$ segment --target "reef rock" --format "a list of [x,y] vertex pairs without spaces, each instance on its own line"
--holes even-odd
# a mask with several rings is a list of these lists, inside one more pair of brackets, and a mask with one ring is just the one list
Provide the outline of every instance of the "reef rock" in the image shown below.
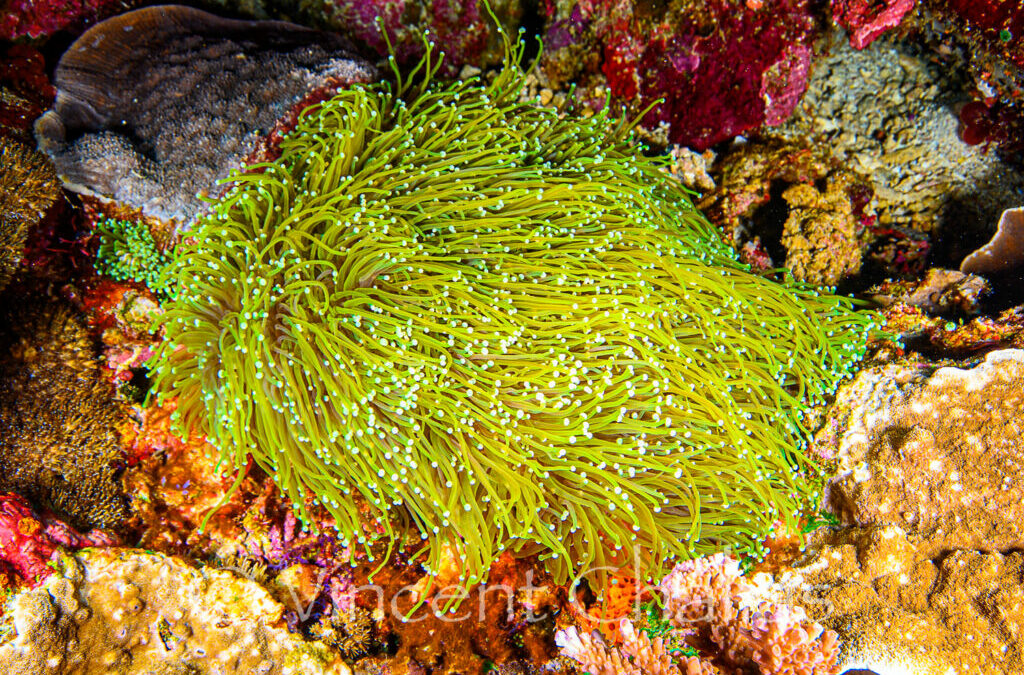
[[48,153],[69,190],[111,198],[141,208],[146,214],[165,219],[189,220],[202,206],[201,195],[216,193],[217,183],[256,149],[258,139],[271,131],[276,122],[313,94],[376,78],[375,68],[355,55],[349,43],[338,36],[283,22],[228,20],[191,8],[169,5],[136,10],[102,22],[83,34],[62,56],[54,78],[58,92],[55,106],[36,123],[39,146]]
[[61,558],[58,571],[39,588],[13,596],[5,616],[9,630],[0,632],[0,671],[12,675],[139,675],[155,673],[229,675],[278,675],[299,674],[352,675],[347,665],[321,642],[309,642],[287,631],[283,617],[286,608],[258,584],[232,572],[195,567],[178,558],[138,550],[92,549]]

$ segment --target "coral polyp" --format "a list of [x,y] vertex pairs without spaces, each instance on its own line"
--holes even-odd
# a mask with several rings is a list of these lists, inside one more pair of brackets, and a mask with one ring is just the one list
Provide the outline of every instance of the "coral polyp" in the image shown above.
[[467,581],[478,580],[501,551],[540,554],[560,581],[579,569],[634,559],[653,566],[734,545],[750,550],[777,520],[793,524],[814,483],[815,467],[804,452],[803,410],[829,392],[861,356],[872,319],[843,299],[794,282],[777,283],[750,273],[663,170],[663,160],[645,157],[627,122],[604,113],[585,119],[519,101],[524,81],[515,49],[495,80],[438,84],[429,54],[415,79],[352,88],[306,110],[274,161],[231,176],[226,191],[175,256],[176,295],[160,319],[167,338],[155,358],[157,391],[178,398],[179,431],[204,434],[239,472],[251,457],[288,494],[307,523],[314,503],[326,508],[344,542],[371,550],[365,512],[377,517],[389,542],[418,531],[428,571],[455,554]]

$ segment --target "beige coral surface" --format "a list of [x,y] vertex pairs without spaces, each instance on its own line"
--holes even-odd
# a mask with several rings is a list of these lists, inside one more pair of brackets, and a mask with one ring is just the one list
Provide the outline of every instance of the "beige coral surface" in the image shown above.
[[1001,350],[961,367],[940,367],[907,361],[866,369],[840,391],[828,423],[816,439],[819,451],[838,460],[842,469],[830,488],[831,499],[845,526],[819,531],[805,558],[776,579],[802,601],[810,616],[838,632],[844,645],[840,659],[843,668],[868,668],[877,673],[911,673],[915,675],[1010,674],[1024,673],[1024,552],[1024,501],[1017,485],[1024,462],[1024,448],[1019,439],[1024,423],[1024,350]]
[[117,549],[89,549],[61,559],[59,572],[36,590],[24,591],[11,600],[6,633],[0,632],[0,671],[8,675],[278,675],[301,674],[352,675],[349,667],[321,643],[304,641],[299,635],[288,633],[283,617],[286,608],[257,583],[229,571],[196,567],[179,558],[139,550]]

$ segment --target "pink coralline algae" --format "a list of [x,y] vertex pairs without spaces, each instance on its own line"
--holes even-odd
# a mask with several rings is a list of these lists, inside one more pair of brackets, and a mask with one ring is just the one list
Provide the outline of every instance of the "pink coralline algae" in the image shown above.
[[109,13],[119,4],[114,0],[7,0],[0,3],[0,39],[13,40],[26,37],[37,38],[46,36],[73,25],[96,19],[100,15]]
[[381,56],[388,55],[387,43],[381,33],[383,27],[400,63],[415,63],[424,53],[423,34],[435,43],[445,54],[441,73],[450,76],[456,74],[463,65],[480,61],[489,39],[489,21],[485,20],[479,0],[328,0],[325,9],[329,23],[360,41]]
[[679,14],[671,12],[653,20],[636,16],[630,2],[581,0],[565,18],[551,22],[548,34],[557,44],[587,32],[599,43],[603,57],[601,69],[615,97],[640,109],[653,106],[642,122],[649,127],[669,124],[669,141],[701,151],[715,144],[763,125],[777,125],[789,118],[807,85],[812,56],[811,45],[816,33],[816,23],[810,0],[767,0],[757,9],[745,8],[727,0],[698,5]]
[[106,545],[114,543],[109,537],[98,532],[81,535],[61,521],[37,516],[23,498],[13,493],[0,493],[0,571],[12,571],[24,582],[34,588],[54,571],[49,563],[55,551],[60,547],[78,549],[89,546]]
[[872,0],[832,0],[832,14],[835,21],[849,32],[850,45],[856,49],[863,49],[887,30],[898,25],[915,4],[915,0],[886,0],[879,2]]

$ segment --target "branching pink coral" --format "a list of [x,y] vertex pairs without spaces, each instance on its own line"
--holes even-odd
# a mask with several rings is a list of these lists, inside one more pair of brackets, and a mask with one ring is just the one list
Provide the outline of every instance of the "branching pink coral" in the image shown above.
[[718,647],[720,656],[726,664],[739,668],[757,666],[761,675],[833,675],[837,673],[838,643],[836,634],[809,620],[802,609],[765,601],[760,586],[742,575],[738,561],[720,554],[678,564],[661,582],[665,614],[676,628],[708,638]]

